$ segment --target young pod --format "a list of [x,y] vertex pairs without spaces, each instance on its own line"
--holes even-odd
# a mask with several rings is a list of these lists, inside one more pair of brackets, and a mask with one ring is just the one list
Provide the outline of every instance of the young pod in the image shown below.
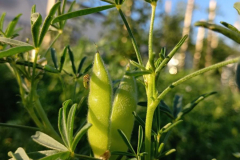
[[88,131],[88,137],[89,143],[91,147],[95,157],[98,158],[102,156],[109,148],[110,143],[109,142],[110,121],[110,117],[112,101],[112,83],[109,75],[99,54],[100,53],[96,53],[93,66],[89,84],[89,92],[88,103],[89,109],[87,118],[88,122],[92,124],[92,126]]
[[118,129],[121,129],[126,135],[128,139],[130,139],[133,128],[134,122],[134,117],[131,113],[136,110],[137,102],[137,89],[135,77],[131,76],[124,75],[116,92],[114,98],[112,111],[111,118],[111,144],[110,151],[127,151],[127,146],[119,134]]

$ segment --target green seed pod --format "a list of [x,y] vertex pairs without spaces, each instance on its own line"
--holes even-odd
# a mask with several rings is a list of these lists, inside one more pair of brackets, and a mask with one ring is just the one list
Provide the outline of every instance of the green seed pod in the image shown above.
[[[120,83],[119,87],[116,92],[113,104],[112,112],[111,117],[111,144],[110,151],[127,151],[127,146],[122,139],[117,130],[120,129],[125,133],[128,139],[130,139],[133,127],[134,121],[134,117],[131,113],[136,110],[137,102],[137,88],[135,78],[132,76],[124,75],[124,76]],[[114,159],[114,157],[113,157],[109,159]]]
[[95,157],[98,158],[102,156],[109,148],[110,143],[109,141],[110,121],[110,117],[112,102],[112,85],[110,77],[99,54],[100,53],[96,53],[94,60],[91,77],[90,76],[89,90],[88,107],[89,105],[88,118],[88,123],[92,123],[92,127],[88,130],[88,137],[89,143],[93,151]]

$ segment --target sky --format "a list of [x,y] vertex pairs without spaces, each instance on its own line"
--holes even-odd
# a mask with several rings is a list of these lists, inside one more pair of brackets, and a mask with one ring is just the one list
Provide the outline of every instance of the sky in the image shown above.
[[[233,8],[234,3],[236,2],[240,2],[240,0],[214,0],[217,2],[216,15],[214,22],[216,24],[221,25],[220,21],[224,21],[231,24],[235,26],[236,22],[240,23],[240,14],[239,16],[235,8]],[[193,40],[195,36],[196,38],[197,31],[197,27],[194,27],[194,23],[200,20],[206,20],[208,19],[208,15],[209,1],[211,0],[195,0],[195,8],[193,13],[192,22],[193,29],[194,35]],[[178,2],[183,1],[186,5],[188,0],[171,0],[172,2],[172,7],[171,12],[172,14],[177,7]],[[233,42],[227,38],[226,38],[218,33],[217,35],[222,38],[229,43],[235,43]],[[169,1],[167,0],[162,0],[163,4],[165,4],[165,1]],[[239,26],[238,29],[240,29]]]

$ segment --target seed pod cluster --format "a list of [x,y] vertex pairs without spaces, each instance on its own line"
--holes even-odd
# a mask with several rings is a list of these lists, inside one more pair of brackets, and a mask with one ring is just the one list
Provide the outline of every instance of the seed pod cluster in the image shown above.
[[102,157],[107,150],[114,151],[127,151],[127,147],[121,138],[117,130],[120,129],[127,135],[128,139],[130,139],[134,121],[134,117],[132,116],[132,112],[136,109],[137,103],[137,90],[135,78],[130,76],[125,75],[121,81],[119,86],[115,94],[114,101],[113,96],[112,84],[111,79],[104,65],[103,61],[97,52],[94,59],[94,64],[92,69],[92,73],[90,78],[89,89],[90,90],[89,94],[88,103],[89,107],[88,116],[88,123],[92,123],[92,127],[88,131],[88,137],[90,145],[96,158]]

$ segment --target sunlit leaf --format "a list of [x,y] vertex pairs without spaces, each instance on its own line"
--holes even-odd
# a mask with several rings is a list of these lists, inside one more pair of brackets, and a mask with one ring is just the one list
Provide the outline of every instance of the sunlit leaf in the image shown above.
[[71,108],[68,114],[67,123],[67,128],[68,134],[69,144],[72,144],[73,139],[73,135],[74,123],[75,115],[77,107],[77,104],[74,104]]
[[107,6],[103,6],[92,8],[84,9],[72,12],[67,13],[59,16],[53,19],[52,23],[54,23],[65,20],[70,19],[72,18],[81,16],[90,14],[102,11],[108,9],[115,7],[115,5],[105,5]]
[[31,136],[31,137],[33,140],[34,141],[39,144],[48,148],[60,151],[66,151],[68,150],[65,146],[54,139],[46,134],[39,131],[37,131],[35,135]]
[[51,23],[53,19],[53,17],[56,12],[58,8],[61,3],[62,2],[59,2],[55,3],[49,12],[49,13],[45,19],[45,20],[42,27],[39,38],[38,46],[40,46],[42,42],[44,37],[48,30]]
[[8,44],[12,46],[32,46],[33,48],[33,46],[27,43],[20,41],[8,38],[2,37],[0,37],[0,42],[2,42]]
[[6,14],[7,13],[3,12],[0,18],[0,30],[4,31],[3,30],[3,27],[4,21]]
[[82,127],[75,135],[73,141],[71,145],[71,149],[74,150],[75,150],[76,147],[78,143],[82,137],[92,125],[93,124],[88,123]]
[[12,35],[16,25],[19,19],[22,14],[17,15],[10,23],[9,23],[5,32],[6,37],[10,37]]
[[139,127],[138,134],[138,140],[137,153],[138,155],[141,151],[141,150],[143,142],[143,129],[140,125]]
[[31,16],[32,27],[31,25],[32,36],[35,48],[36,47],[38,47],[39,34],[41,25],[42,23],[42,18],[41,14],[37,13],[33,13]]
[[151,74],[152,72],[148,70],[144,70],[146,71],[128,71],[127,70],[126,75],[130,76],[139,77],[137,76],[142,76],[147,74]]
[[67,151],[65,152],[60,152],[46,157],[39,159],[42,160],[66,160],[70,158],[71,152]]
[[15,153],[11,152],[12,151],[8,152],[8,156],[12,157],[12,158],[8,160],[30,160],[30,159],[23,148],[19,147],[16,151]]
[[35,48],[31,46],[19,46],[17,47],[11,48],[0,52],[0,58],[1,58],[14,55],[20,53],[29,51]]
[[240,16],[240,2],[236,2],[235,4],[234,2],[234,7],[237,11]]

